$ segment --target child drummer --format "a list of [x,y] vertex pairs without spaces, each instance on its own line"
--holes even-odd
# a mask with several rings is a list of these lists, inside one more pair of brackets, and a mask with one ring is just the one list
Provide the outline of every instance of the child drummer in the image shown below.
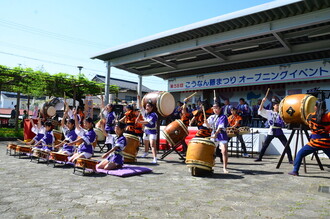
[[59,147],[63,146],[59,153],[65,154],[69,156],[70,156],[74,153],[75,147],[75,146],[68,145],[67,143],[70,143],[76,140],[77,139],[77,135],[75,131],[75,122],[72,118],[68,120],[66,126],[65,123],[66,117],[68,117],[67,111],[66,111],[61,122],[61,128],[63,133],[65,137],[64,142],[61,143],[55,146],[55,148],[59,148]]
[[55,140],[53,133],[53,127],[51,122],[50,121],[46,121],[48,122],[45,122],[45,133],[43,138],[34,145],[34,150],[35,148],[43,150],[47,152],[52,151],[53,149],[53,144]]
[[103,157],[101,158],[106,158],[100,162],[100,163],[96,165],[96,168],[109,170],[114,169],[121,168],[123,165],[124,160],[122,152],[126,146],[126,139],[123,134],[125,129],[125,124],[121,122],[118,122],[115,126],[115,130],[116,136],[114,142],[113,148],[109,151],[101,156]]
[[223,170],[224,174],[230,172],[227,170],[228,156],[227,148],[228,138],[226,131],[226,127],[228,126],[228,122],[227,118],[221,111],[220,103],[219,102],[215,102],[212,108],[214,113],[214,115],[212,115],[206,119],[204,119],[204,124],[202,124],[210,129],[212,129],[212,133],[211,138],[213,138],[217,147],[220,146],[220,147],[222,154],[223,166]]

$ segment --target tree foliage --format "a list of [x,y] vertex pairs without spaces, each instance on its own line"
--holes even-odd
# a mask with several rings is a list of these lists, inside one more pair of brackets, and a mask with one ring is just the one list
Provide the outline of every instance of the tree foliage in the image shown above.
[[[30,68],[25,68],[25,69],[18,67],[11,69],[5,66],[0,65],[0,90],[4,91],[15,92],[20,92],[27,95],[34,97],[48,96],[63,97],[66,95],[67,97],[74,98],[74,92],[76,95],[76,99],[82,102],[82,98],[83,98],[87,95],[97,95],[102,93],[106,84],[93,81],[88,80],[84,75],[75,76],[64,73],[60,73],[52,75],[46,72],[39,71],[35,71]],[[110,93],[118,93],[119,89],[117,85],[110,85]]]

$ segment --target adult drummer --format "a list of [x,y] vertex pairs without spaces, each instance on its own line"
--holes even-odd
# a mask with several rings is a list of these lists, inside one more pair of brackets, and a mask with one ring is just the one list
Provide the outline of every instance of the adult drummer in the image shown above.
[[[255,161],[257,162],[262,161],[262,158],[265,153],[266,150],[271,142],[274,138],[278,138],[284,146],[284,148],[287,142],[287,139],[283,132],[282,127],[286,125],[280,116],[279,111],[279,100],[274,100],[273,105],[273,110],[267,110],[263,108],[265,101],[267,101],[267,97],[263,98],[258,111],[258,114],[267,119],[270,126],[267,136],[264,142],[260,153],[258,158]],[[291,150],[288,146],[287,154],[290,165],[291,164],[293,163]]]
[[149,148],[149,144],[152,150],[153,158],[153,159],[152,163],[156,164],[157,162],[157,150],[156,145],[157,133],[156,124],[157,126],[158,115],[154,112],[153,111],[155,106],[153,105],[151,101],[148,101],[145,107],[145,111],[143,108],[142,110],[142,114],[144,118],[144,121],[138,120],[136,121],[145,126],[143,139],[144,141],[145,151],[142,157],[144,157],[148,156]]
[[303,147],[299,151],[294,161],[294,166],[293,171],[288,173],[290,175],[299,176],[299,169],[303,158],[308,155],[317,151],[322,150],[330,159],[330,138],[329,134],[330,130],[330,112],[326,112],[326,105],[325,101],[316,101],[315,111],[307,116],[307,121],[312,133],[310,137],[310,141]]
[[204,138],[212,136],[211,135],[211,129],[207,128],[208,127],[203,126],[204,122],[204,119],[206,119],[213,114],[213,111],[208,101],[207,100],[203,100],[201,104],[204,109],[206,118],[204,118],[204,114],[203,109],[198,109],[200,110],[193,111],[193,118],[190,122],[190,125],[194,123],[196,120],[198,130],[195,136],[196,137]]
[[214,140],[216,147],[220,147],[222,153],[223,167],[223,171],[224,173],[228,173],[227,167],[228,159],[228,151],[227,147],[228,143],[228,137],[226,132],[226,128],[228,125],[228,121],[227,117],[221,112],[220,102],[215,102],[212,108],[213,109],[214,115],[212,115],[206,119],[204,121],[204,125],[210,129],[212,129],[212,133],[211,138]]
[[[237,108],[233,107],[231,110],[231,114],[233,114],[228,117],[229,126],[233,128],[239,128],[242,124],[243,120],[241,116],[237,114],[239,113],[238,112]],[[243,157],[249,157],[249,154],[247,152],[245,143],[243,137],[238,132],[236,138],[240,141],[242,150],[243,150]],[[229,138],[228,140],[229,142],[231,138]]]

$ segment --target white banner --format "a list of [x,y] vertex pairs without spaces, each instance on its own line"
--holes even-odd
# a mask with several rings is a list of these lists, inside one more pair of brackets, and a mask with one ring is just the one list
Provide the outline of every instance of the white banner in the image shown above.
[[209,74],[180,77],[174,79],[168,80],[168,91],[181,91],[194,90],[209,89],[230,87],[239,86],[280,83],[302,81],[312,80],[329,79],[330,77],[330,60],[319,60],[315,61],[297,63],[285,64],[273,66],[263,67],[250,69],[236,70],[224,72],[209,73]]

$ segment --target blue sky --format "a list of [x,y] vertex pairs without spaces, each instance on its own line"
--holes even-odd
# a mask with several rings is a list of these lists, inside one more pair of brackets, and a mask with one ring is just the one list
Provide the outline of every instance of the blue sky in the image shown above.
[[[106,69],[105,65],[102,61],[89,59],[91,56],[101,51],[145,37],[182,26],[265,3],[272,0],[150,0],[96,0],[92,1],[82,0],[28,0],[0,0],[0,64],[12,67],[20,65],[24,67],[30,67],[36,70],[43,70],[52,74],[60,72],[71,74],[78,74],[78,66],[83,66],[82,72],[90,79],[97,74],[105,75]],[[143,77],[143,84],[152,89],[167,90],[167,82],[155,77]],[[113,67],[111,77],[128,80],[137,81],[137,76]]]

